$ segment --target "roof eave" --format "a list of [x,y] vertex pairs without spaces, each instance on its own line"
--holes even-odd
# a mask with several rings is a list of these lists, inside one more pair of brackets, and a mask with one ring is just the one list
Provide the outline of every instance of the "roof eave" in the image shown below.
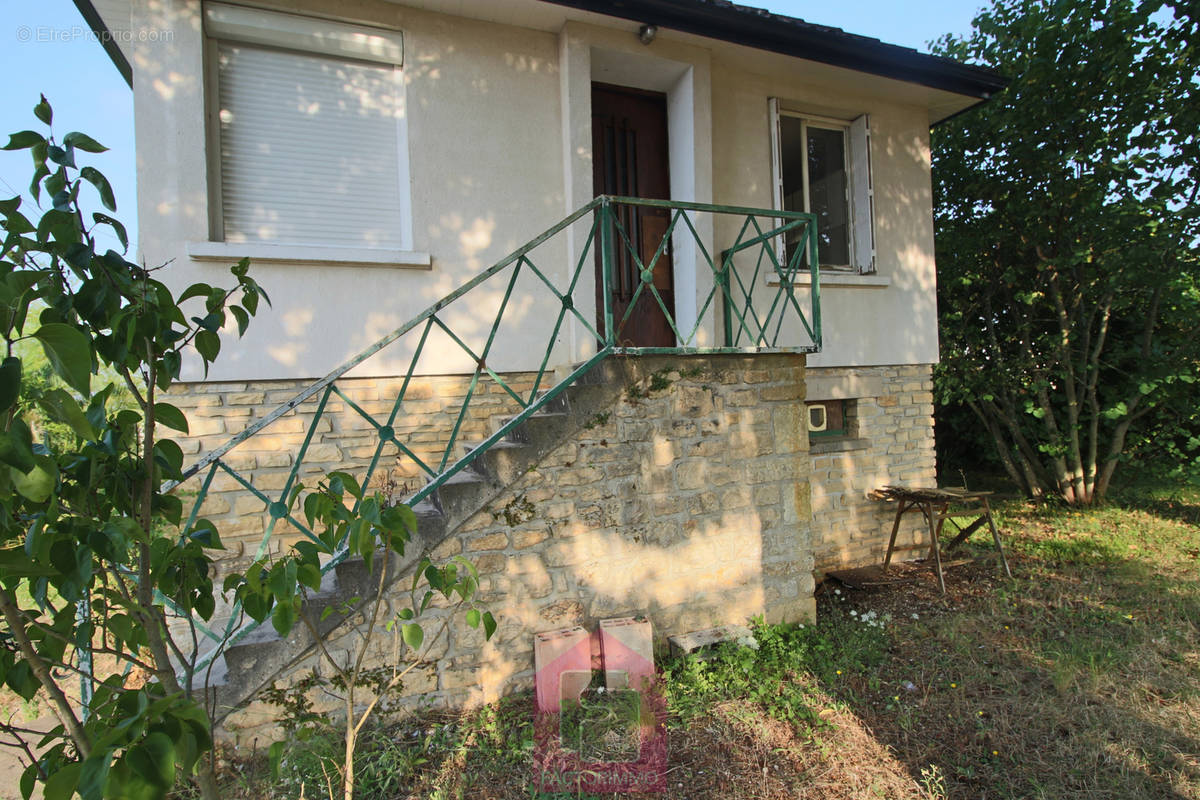
[[103,48],[126,83],[132,88],[133,82],[133,75],[130,63],[118,46],[116,38],[106,24],[90,0],[72,0],[85,22],[95,34]]
[[727,4],[719,5],[701,0],[542,0],[554,4],[639,22],[867,73],[985,100],[1008,85],[1008,79],[990,69],[966,65],[948,58],[931,55],[830,28]]

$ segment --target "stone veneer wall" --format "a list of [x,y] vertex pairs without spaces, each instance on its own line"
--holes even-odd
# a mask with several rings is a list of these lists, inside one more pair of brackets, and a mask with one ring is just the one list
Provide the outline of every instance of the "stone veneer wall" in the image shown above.
[[[804,356],[770,355],[623,359],[627,389],[609,411],[599,413],[436,549],[434,558],[447,559],[460,554],[474,561],[481,575],[481,597],[497,615],[500,629],[489,643],[458,619],[438,638],[425,663],[407,676],[403,693],[450,705],[473,704],[532,684],[533,633],[625,615],[648,614],[657,637],[765,615],[768,620],[808,620],[814,615],[807,437],[803,414]],[[255,702],[227,719],[227,729],[245,741],[262,736],[277,710]],[[378,631],[369,666],[396,664],[395,636]],[[330,651],[342,659],[355,647],[359,634],[351,632],[331,642]],[[292,667],[281,686],[309,674],[319,661],[312,655]],[[412,601],[398,583],[388,594],[389,610],[405,607]],[[319,710],[336,713],[337,705],[326,696],[312,696]],[[432,610],[426,636],[433,636],[446,609]]]
[[[183,410],[189,420],[190,436],[164,431],[182,445],[186,464],[222,444],[305,389],[307,381],[182,383],[173,389],[169,401]],[[437,466],[470,383],[471,375],[421,376],[410,381],[403,406],[393,424],[397,438],[428,464]],[[228,453],[223,459],[271,499],[277,499],[287,480],[319,404],[319,393]],[[364,475],[378,443],[373,426],[336,394],[330,396],[298,476],[310,482],[334,469],[358,476]],[[199,515],[216,523],[228,552],[222,566],[243,565],[254,555],[269,519],[265,504],[242,487],[233,477],[218,471]],[[516,414],[520,406],[490,377],[480,380],[456,443],[456,457],[463,453],[464,444],[490,436],[499,418]],[[343,378],[336,383],[341,392],[381,424],[386,423],[404,379],[400,378]],[[401,498],[426,484],[418,465],[388,444],[371,486],[392,491]],[[528,396],[536,376],[530,372],[504,375],[513,390]],[[273,533],[271,547],[277,550],[299,534],[284,524]],[[181,487],[187,512],[204,476],[200,474]]]
[[[864,368],[811,368],[808,372],[809,400],[852,399],[848,436],[839,442],[814,439],[810,449],[815,566],[821,571],[882,562],[894,518],[894,506],[870,498],[870,491],[888,484],[936,485],[931,364]],[[928,541],[927,530],[918,514],[905,515],[896,545],[906,546]],[[921,551],[904,550],[896,557],[906,560],[922,556]]]

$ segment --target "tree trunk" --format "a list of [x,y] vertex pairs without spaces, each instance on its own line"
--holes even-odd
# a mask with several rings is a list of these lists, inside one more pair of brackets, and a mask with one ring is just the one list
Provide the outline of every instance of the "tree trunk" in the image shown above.
[[968,402],[968,406],[981,422],[994,441],[1001,463],[1009,477],[1015,484],[1022,487],[1023,492],[1032,496],[1033,487],[1019,470],[1010,453],[1008,443],[1004,440],[1002,432],[999,428],[990,418],[986,416],[976,403]]

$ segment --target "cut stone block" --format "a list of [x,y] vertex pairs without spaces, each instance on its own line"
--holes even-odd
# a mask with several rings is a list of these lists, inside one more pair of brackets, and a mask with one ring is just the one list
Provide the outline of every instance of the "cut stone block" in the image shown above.
[[745,625],[727,625],[668,637],[668,641],[673,656],[681,656],[719,643],[753,638],[752,631]]

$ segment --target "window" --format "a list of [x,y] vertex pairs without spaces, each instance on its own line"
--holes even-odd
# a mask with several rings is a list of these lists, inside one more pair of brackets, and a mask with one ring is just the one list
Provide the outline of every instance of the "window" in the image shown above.
[[[777,100],[771,99],[772,145],[776,209],[813,213],[817,221],[818,260],[822,269],[849,270],[865,273],[874,272],[873,204],[869,157],[869,124],[865,115],[848,122],[780,110]],[[785,251],[790,253],[800,239],[801,230],[794,230],[786,236]]]
[[841,437],[846,437],[850,435],[850,417],[847,400],[827,400],[806,403],[807,420],[810,439]]
[[211,3],[205,6],[205,26],[210,39],[210,100],[213,110],[213,225],[214,237],[225,242],[403,250],[411,248],[411,231],[401,34],[395,31],[365,28],[290,15]]

